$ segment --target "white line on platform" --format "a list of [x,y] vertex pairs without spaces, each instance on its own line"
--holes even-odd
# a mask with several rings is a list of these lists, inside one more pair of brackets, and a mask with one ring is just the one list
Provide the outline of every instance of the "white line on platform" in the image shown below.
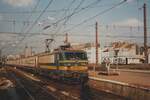
[[89,78],[94,80],[101,81],[109,82],[122,85],[130,85],[127,83],[125,83],[117,81],[104,79],[99,78],[95,77],[89,77]]
[[142,73],[146,73],[150,74],[150,71],[148,70],[135,70],[123,69],[116,69],[119,71],[129,72]]
[[103,79],[95,77],[89,77],[90,79],[98,81],[108,82],[109,83],[121,85],[133,87],[134,88],[138,88],[150,91],[150,89],[148,88],[146,88],[141,86],[137,86],[126,83],[121,82],[112,80]]

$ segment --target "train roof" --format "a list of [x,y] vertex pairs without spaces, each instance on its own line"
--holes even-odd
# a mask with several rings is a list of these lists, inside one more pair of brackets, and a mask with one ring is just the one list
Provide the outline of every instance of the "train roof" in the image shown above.
[[[85,51],[80,49],[76,49],[72,48],[70,44],[68,45],[61,45],[59,48],[55,49],[51,52],[44,52],[38,53],[34,55],[26,57],[20,57],[22,58],[26,58],[30,57],[39,56],[48,55],[61,52],[85,52]],[[21,58],[16,58],[19,59]],[[15,58],[14,60],[16,60]]]
[[60,48],[54,49],[54,52],[86,52],[84,50],[72,48],[73,47],[69,44],[65,44],[67,45],[62,45],[58,47]]

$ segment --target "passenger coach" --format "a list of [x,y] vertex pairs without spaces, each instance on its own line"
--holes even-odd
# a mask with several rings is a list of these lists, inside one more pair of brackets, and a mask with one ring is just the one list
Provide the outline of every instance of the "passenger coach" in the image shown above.
[[85,51],[81,50],[75,50],[70,47],[66,46],[60,46],[59,48],[55,50],[51,53],[43,53],[28,57],[24,58],[22,58],[11,60],[8,59],[7,64],[13,66],[17,66],[18,68],[34,72],[35,73],[36,73],[48,76],[52,78],[62,80],[76,82],[82,83],[86,83],[88,80],[88,76],[87,69],[88,71],[87,63],[88,65],[87,55]]

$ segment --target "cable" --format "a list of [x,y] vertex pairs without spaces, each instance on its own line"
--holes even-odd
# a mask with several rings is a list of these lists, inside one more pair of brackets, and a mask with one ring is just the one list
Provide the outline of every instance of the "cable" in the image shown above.
[[65,31],[65,33],[70,30],[80,26],[82,24],[83,24],[96,17],[106,13],[107,12],[113,9],[114,8],[115,8],[121,5],[127,1],[128,0],[123,0],[123,1],[105,10],[96,14],[97,15],[92,16],[89,18],[76,25],[75,25],[72,27],[64,31],[63,34]]
[[[80,2],[75,8],[72,13],[67,16],[64,17],[64,19],[62,19],[62,21],[64,20],[63,24],[65,28],[67,22],[76,12],[79,8],[84,2],[86,0],[81,0]],[[54,34],[57,34],[61,28],[61,25],[55,32]],[[68,5],[68,9],[69,11],[69,7],[76,1],[74,0],[73,0],[69,6]],[[59,21],[55,22],[58,23],[58,22]],[[66,12],[65,11],[65,13],[66,13]],[[54,37],[53,36],[53,38],[54,38]],[[61,20],[60,20],[60,21],[61,21]]]
[[[33,13],[31,14],[36,13],[41,13],[43,11],[41,10],[37,10],[35,11],[25,11],[19,12],[21,11],[16,12],[18,11],[14,12],[2,11],[0,11],[1,14],[29,14]],[[49,10],[45,11],[48,13],[53,12],[57,13],[55,12],[60,12],[68,10],[66,9],[59,9],[55,10]]]
[[[89,18],[78,24],[63,32],[64,33],[65,33],[70,30],[76,27],[77,27],[82,24],[94,18],[107,12],[113,9],[114,8],[115,8],[126,2],[128,0],[123,0],[123,1],[105,10],[97,14],[96,15]],[[72,16],[71,14],[70,16]],[[82,9],[81,8],[81,10],[82,10]],[[55,33],[56,35],[56,32]]]
[[67,17],[64,23],[65,25],[67,22],[73,15],[79,8],[84,2],[86,0],[81,0],[80,2],[70,15],[70,16]]
[[[36,10],[40,2],[40,0],[38,0],[36,4],[31,12],[33,12]],[[32,13],[31,13],[29,17],[28,15],[27,22],[29,22],[29,20],[32,16]],[[20,33],[23,33],[24,27],[22,28]],[[28,26],[25,28],[26,29]],[[25,25],[24,24],[24,26],[25,26]]]
[[[67,10],[68,12],[71,6],[72,6],[75,1],[76,0],[72,0],[72,1],[67,8],[67,9],[64,14],[65,14],[66,17],[67,15]],[[64,23],[64,27],[65,29],[67,19],[66,19]]]
[[[66,15],[67,11],[69,11],[70,7],[74,4],[76,0],[72,0],[68,5],[68,7],[64,7],[63,9],[65,9],[64,15],[62,17],[65,15]],[[56,31],[56,33],[63,27],[61,26],[60,25]],[[57,24],[55,23],[52,24],[57,26]],[[54,38],[54,36],[51,37]],[[47,25],[50,26],[52,25]],[[65,23],[64,22],[64,24],[65,24]],[[48,26],[48,28],[49,28],[49,27]],[[44,29],[44,28],[43,27],[43,29]],[[46,29],[47,29],[47,28],[46,27]]]
[[[40,2],[40,0],[38,0],[36,4],[31,12],[33,12],[35,11],[38,6]],[[29,15],[26,22],[28,22],[31,17],[32,17],[32,13],[31,13],[30,17]],[[19,35],[23,35],[24,25],[23,28],[22,28],[20,33],[23,33],[21,34],[17,34]],[[11,22],[11,20],[6,20],[9,22]],[[16,22],[16,21],[15,20],[15,22]],[[24,21],[24,23],[25,23],[25,22]],[[27,25],[27,27],[28,27],[28,26]]]
[[[28,27],[30,28],[25,32],[28,33],[31,31],[31,30],[36,24],[41,17],[52,3],[53,1],[54,0],[50,0],[46,7],[44,9],[37,18],[31,26],[32,27]],[[26,34],[22,40],[19,42],[22,42],[25,38],[27,34]]]
[[[63,18],[58,20],[54,23],[52,24],[56,25],[62,21],[69,18],[74,15],[79,13],[80,12],[89,8],[93,6],[95,6],[93,5],[100,3],[98,2],[102,0],[97,0],[89,4],[84,7],[82,7],[82,8],[78,10],[73,13],[72,13],[67,16],[63,17]],[[54,34],[57,34],[59,32],[60,28],[57,30],[56,31]]]
[[[131,35],[133,36],[127,35],[101,35],[101,37],[108,37],[113,38],[117,37],[126,38],[143,38],[143,36],[141,36],[133,35],[135,36]],[[40,35],[49,35],[62,36],[62,37],[66,35],[64,34],[48,34],[42,33],[44,34],[38,33],[29,33],[31,38],[31,36]],[[70,34],[70,36],[74,36],[79,37],[81,36],[86,37],[94,37],[94,35],[89,35],[85,34],[87,35],[81,34]],[[19,35],[19,33],[7,33],[10,34],[15,34]],[[127,34],[125,33],[120,33],[123,34]],[[148,37],[149,39],[150,37],[150,36]]]
[[[36,13],[40,13],[43,11],[41,10],[37,10],[35,11],[17,11],[13,12],[5,11],[0,11],[1,14],[28,14],[33,13],[31,14]],[[65,12],[67,10],[73,11],[72,10],[74,9],[68,9],[69,8],[65,9],[66,8],[62,9],[58,9],[54,10],[56,9],[50,10],[48,10],[44,13],[51,13],[49,12],[56,13],[64,11]],[[88,7],[91,8],[104,7],[106,7],[114,5],[115,4],[102,4],[100,5]],[[71,8],[71,5],[74,3],[70,4],[72,3],[69,4]],[[72,0],[75,1],[77,0]]]
[[[115,24],[117,25],[107,24],[109,25],[99,25],[99,27],[107,27],[105,26],[112,28],[110,27],[115,28],[113,27],[118,28],[128,28],[132,27],[133,28],[143,28],[143,26],[137,25],[139,26],[126,25],[119,25]],[[11,22],[11,23],[15,21],[15,23],[33,23],[34,21],[33,20],[27,21],[21,20],[23,21],[19,20],[0,20],[0,22]],[[88,25],[85,26],[93,27],[95,25],[93,24],[90,24]],[[150,27],[150,26],[147,26],[148,30]],[[67,24],[70,25],[76,25],[74,24]]]
[[60,19],[55,22],[55,24],[57,24],[62,21],[66,19],[66,18],[70,18],[69,17],[74,15],[82,11],[87,9],[96,4],[99,4],[97,3],[101,0],[97,0],[97,1],[90,4],[84,7],[83,7],[72,14],[71,14]]
[[[34,22],[30,28],[29,26],[29,29],[24,33],[29,33],[34,26],[34,24],[35,26],[37,22],[40,18],[45,12],[49,6],[50,6],[53,1],[54,0],[50,0],[46,7],[44,9],[37,18]],[[24,38],[25,39],[27,34],[25,34],[18,44],[15,46],[20,46],[18,45],[22,43],[23,40],[24,42]],[[36,7],[35,6],[35,8],[36,8]]]

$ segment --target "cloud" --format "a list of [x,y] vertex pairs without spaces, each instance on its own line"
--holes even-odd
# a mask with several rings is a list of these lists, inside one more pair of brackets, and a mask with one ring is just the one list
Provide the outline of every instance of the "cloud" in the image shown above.
[[33,4],[35,0],[3,0],[4,2],[12,6],[17,7],[23,7],[28,6]]
[[113,25],[126,26],[133,26],[134,27],[143,26],[143,25],[142,21],[139,20],[135,18],[131,18],[131,19],[124,20],[119,22],[112,23]]
[[136,1],[134,0],[127,0],[128,3]]
[[47,19],[50,20],[55,20],[55,18],[50,16],[49,15]]

